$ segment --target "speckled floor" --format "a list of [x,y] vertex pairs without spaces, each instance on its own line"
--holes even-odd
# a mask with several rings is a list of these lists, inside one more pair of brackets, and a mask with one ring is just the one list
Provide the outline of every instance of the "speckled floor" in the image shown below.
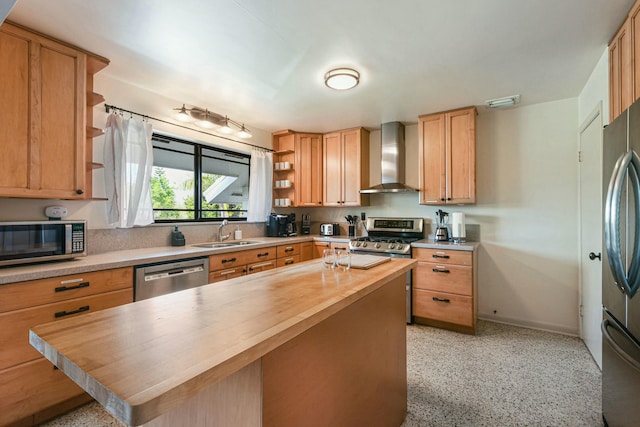
[[[562,335],[481,321],[477,336],[471,336],[418,325],[408,326],[408,415],[402,427],[462,426],[601,426],[601,374],[581,340]],[[43,425],[50,427],[102,427],[123,425],[108,414],[96,403],[92,403]]]

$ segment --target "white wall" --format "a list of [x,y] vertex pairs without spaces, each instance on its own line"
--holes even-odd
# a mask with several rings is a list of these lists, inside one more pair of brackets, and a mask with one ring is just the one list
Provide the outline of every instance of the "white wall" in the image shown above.
[[608,96],[609,90],[608,68],[609,64],[608,60],[609,56],[608,47],[605,48],[602,55],[588,80],[578,98],[579,107],[578,126],[582,125],[600,103],[602,103],[602,118],[605,125],[609,123],[609,100]]

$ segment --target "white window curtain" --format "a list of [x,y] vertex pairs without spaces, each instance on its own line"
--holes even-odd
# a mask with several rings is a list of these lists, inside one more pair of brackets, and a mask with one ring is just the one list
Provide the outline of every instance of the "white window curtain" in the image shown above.
[[113,113],[108,116],[105,132],[104,159],[105,169],[105,191],[109,200],[107,204],[107,217],[108,223],[120,228],[130,228],[134,226],[143,226],[153,223],[153,211],[151,191],[151,181],[153,162],[153,150],[151,141],[152,133],[152,126],[147,122],[137,119],[125,119],[119,114]]
[[251,153],[250,168],[249,199],[247,218],[247,222],[265,222],[267,217],[271,212],[272,198],[273,154],[258,148],[254,148]]

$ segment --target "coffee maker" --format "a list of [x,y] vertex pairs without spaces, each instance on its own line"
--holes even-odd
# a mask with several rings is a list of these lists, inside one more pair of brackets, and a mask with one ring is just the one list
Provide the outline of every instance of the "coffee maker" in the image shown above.
[[437,227],[435,234],[435,241],[449,241],[449,234],[447,226],[447,219],[449,214],[446,212],[439,209],[435,215]]
[[296,217],[294,213],[286,215],[271,213],[266,220],[266,231],[265,233],[266,237],[289,237],[297,235]]

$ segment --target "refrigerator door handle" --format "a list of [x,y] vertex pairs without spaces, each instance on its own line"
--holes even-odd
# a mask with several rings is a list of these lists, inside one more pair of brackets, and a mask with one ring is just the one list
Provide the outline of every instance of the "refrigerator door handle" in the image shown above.
[[[640,214],[640,159],[632,149],[620,156],[614,167],[608,188],[605,204],[605,244],[611,271],[618,286],[632,298],[640,287],[640,233],[635,233],[633,250],[628,275],[624,265],[620,241],[620,206],[625,179],[628,175],[630,179],[629,187],[633,193],[635,212]],[[636,214],[631,216],[635,218]]]
[[608,319],[604,319],[601,324],[601,328],[603,336],[605,340],[616,354],[634,368],[640,372],[640,362],[635,359],[623,350],[615,341],[609,332],[607,328],[611,327],[615,329],[620,333],[631,343],[635,346],[639,348],[637,344],[630,338],[628,334],[614,323],[609,321]]

